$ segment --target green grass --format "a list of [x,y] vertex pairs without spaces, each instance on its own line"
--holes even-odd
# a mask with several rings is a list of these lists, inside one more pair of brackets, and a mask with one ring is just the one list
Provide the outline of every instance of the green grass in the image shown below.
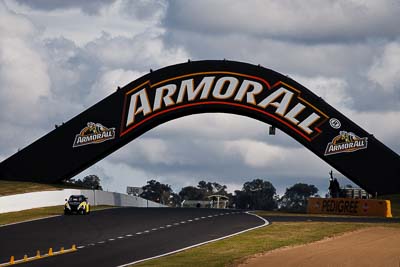
[[258,211],[254,211],[254,213],[260,216],[300,216],[319,217],[335,217],[339,216],[346,217],[359,217],[357,216],[344,215],[326,214],[309,214],[304,212],[304,213],[285,212],[279,211],[268,211],[256,210]]
[[[220,267],[225,266],[234,266],[242,262],[247,258],[253,255],[273,250],[281,247],[298,245],[312,242],[342,234],[346,232],[353,231],[367,227],[377,226],[377,224],[354,223],[308,222],[306,223],[277,223],[229,238],[165,257],[144,262],[134,266],[142,267],[159,266],[165,267],[194,266]],[[400,227],[398,224],[378,224],[381,226]]]
[[[233,237],[198,247],[179,253],[165,257],[144,262],[134,266],[145,267],[159,266],[163,267],[178,266],[205,266],[210,267],[235,266],[242,262],[247,258],[260,253],[264,253],[281,247],[305,244],[342,234],[346,232],[358,230],[367,227],[381,226],[388,227],[396,227],[400,228],[400,224],[392,224],[344,223],[320,222],[277,222],[269,226],[258,229]],[[391,199],[392,209],[392,213],[394,217],[400,217],[400,195],[382,196],[382,199]],[[291,213],[268,211],[257,211],[256,214],[263,216],[273,215],[276,216],[303,216],[307,214],[299,213]],[[316,214],[311,216],[339,216],[337,215],[320,215]]]
[[32,192],[43,191],[60,190],[70,188],[83,189],[87,189],[82,187],[71,184],[64,183],[52,184],[51,184],[28,182],[12,181],[0,180],[0,196],[12,195],[17,194]]
[[[61,206],[54,206],[50,207],[38,208],[27,210],[17,212],[13,212],[5,213],[0,214],[0,225],[8,224],[13,223],[36,219],[63,214],[63,210],[64,206],[60,205]],[[91,206],[91,210],[93,211],[105,209],[109,208],[113,208],[110,206]]]

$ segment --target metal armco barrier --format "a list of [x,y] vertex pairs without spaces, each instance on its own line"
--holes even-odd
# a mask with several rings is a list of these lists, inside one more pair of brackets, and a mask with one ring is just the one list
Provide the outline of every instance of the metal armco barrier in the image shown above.
[[313,214],[330,214],[343,215],[366,216],[392,217],[391,210],[391,204],[389,200],[363,199],[341,198],[309,198],[308,201],[307,212]]

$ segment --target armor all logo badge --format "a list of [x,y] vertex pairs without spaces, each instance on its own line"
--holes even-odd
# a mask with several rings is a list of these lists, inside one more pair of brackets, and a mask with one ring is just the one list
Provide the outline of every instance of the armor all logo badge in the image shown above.
[[352,152],[363,149],[366,149],[368,144],[368,137],[361,138],[354,134],[355,133],[344,131],[340,131],[339,135],[333,138],[332,142],[329,142],[326,148],[324,156],[346,152]]
[[96,144],[101,143],[105,141],[114,139],[115,137],[115,128],[108,128],[99,123],[88,122],[86,127],[83,128],[80,132],[80,133],[75,136],[75,141],[74,139],[73,147],[77,147],[86,145],[91,144]]

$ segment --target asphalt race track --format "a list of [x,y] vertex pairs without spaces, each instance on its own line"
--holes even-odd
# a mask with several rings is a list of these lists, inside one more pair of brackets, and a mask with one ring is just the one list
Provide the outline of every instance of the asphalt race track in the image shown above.
[[[62,247],[69,248],[75,243],[79,250],[73,253],[51,257],[30,262],[23,265],[28,266],[117,266],[157,256],[223,237],[266,224],[261,218],[237,210],[154,208],[119,208],[93,212],[87,216],[60,216],[0,227],[0,264],[9,261],[11,255],[15,256],[15,259],[22,259],[24,255],[34,256],[39,249],[44,255],[51,246],[56,251]],[[296,222],[307,221],[320,222],[327,221],[331,222],[400,223],[400,219],[371,218],[359,217],[311,216],[296,216],[274,215],[263,217],[269,222]]]
[[56,256],[25,263],[24,266],[117,266],[170,252],[229,235],[265,224],[266,222],[260,218],[240,211],[230,210],[200,209],[146,208],[119,208],[93,212],[89,215],[61,216],[0,227],[0,264],[9,261],[11,254],[17,259],[22,259],[24,255],[34,256],[39,249],[44,255],[51,246],[55,252],[61,247],[70,248],[72,244],[76,244],[78,248],[77,252]]

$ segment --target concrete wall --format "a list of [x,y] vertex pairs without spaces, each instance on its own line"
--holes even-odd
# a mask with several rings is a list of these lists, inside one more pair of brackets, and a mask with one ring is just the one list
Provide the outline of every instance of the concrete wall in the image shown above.
[[0,213],[18,211],[35,208],[60,205],[64,205],[65,199],[72,195],[78,195],[82,194],[88,197],[90,205],[109,205],[127,207],[127,206],[136,207],[165,207],[165,206],[142,198],[119,193],[94,190],[64,189],[66,190],[48,191],[36,192],[21,194],[0,197]]

